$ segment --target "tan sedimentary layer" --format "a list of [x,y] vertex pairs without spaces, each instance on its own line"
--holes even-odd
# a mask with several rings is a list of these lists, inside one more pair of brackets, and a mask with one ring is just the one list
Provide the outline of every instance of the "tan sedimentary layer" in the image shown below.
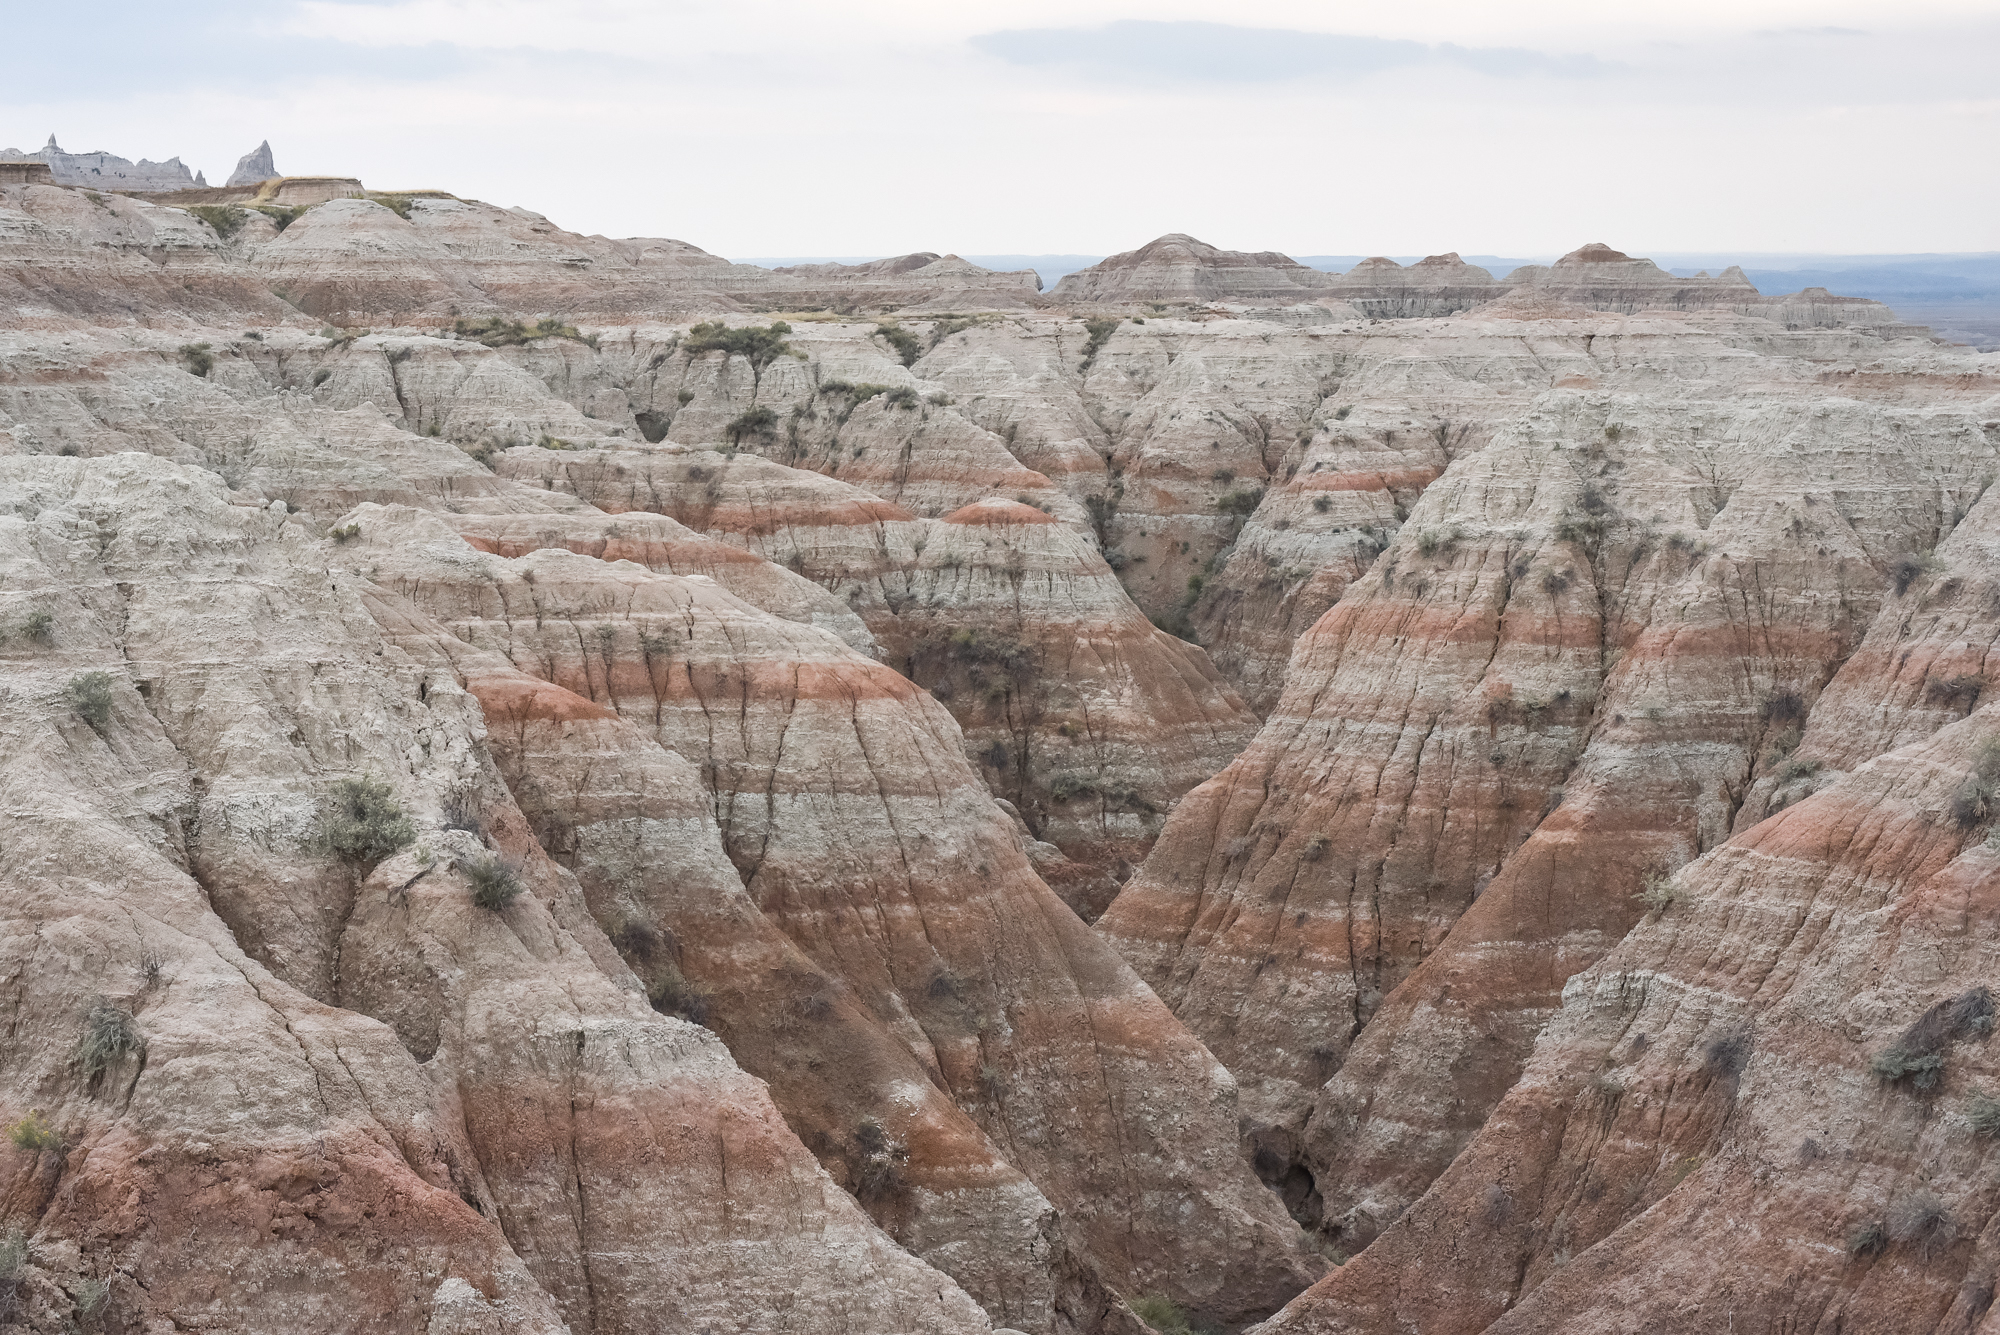
[[[1680,875],[1671,904],[1642,923],[1601,963],[1572,979],[1522,1078],[1442,1179],[1370,1248],[1261,1329],[1272,1332],[1401,1330],[1593,1332],[1799,1326],[1903,1332],[1982,1328],[1993,1298],[1992,1209],[1985,1135],[1967,1123],[1968,1101],[1995,1086],[1989,1043],[1993,949],[1972,924],[1993,913],[2000,855],[1950,814],[1953,795],[1992,738],[1991,709],[1894,752],[1739,835]],[[1870,1069],[1882,1052],[1911,1042],[1940,1059],[1942,1073],[1926,1088]]]
[[[56,1328],[83,1278],[107,1278],[120,1320],[313,1329],[629,1329],[658,1321],[766,1325],[809,1276],[839,1300],[793,1318],[824,1329],[985,1330],[986,1318],[952,1283],[890,1244],[798,1145],[763,1092],[710,1036],[653,1012],[585,911],[570,877],[543,857],[484,755],[477,704],[451,681],[384,645],[362,603],[363,581],[327,566],[328,547],[278,509],[233,503],[212,473],[130,454],[113,460],[8,459],[8,616],[35,605],[55,617],[49,647],[18,647],[5,777],[10,934],[24,944],[3,1102],[9,1123],[38,1109],[67,1148],[7,1151],[9,1214],[37,1219],[28,1302],[37,1328]],[[388,781],[416,818],[420,842],[362,877],[314,846],[325,793],[342,774]],[[441,807],[472,804],[500,855],[516,859],[527,891],[501,914],[475,907],[462,869],[487,853],[474,835],[441,828]],[[95,1070],[72,1055],[93,1007],[124,1010],[135,1042]],[[100,731],[68,708],[62,683],[88,668],[111,675],[110,712]]]

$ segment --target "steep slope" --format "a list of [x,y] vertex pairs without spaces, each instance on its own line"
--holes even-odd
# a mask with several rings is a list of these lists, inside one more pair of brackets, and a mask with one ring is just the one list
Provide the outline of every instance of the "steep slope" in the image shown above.
[[[994,1144],[1061,1208],[1095,1264],[1120,1291],[1162,1290],[1232,1325],[1275,1308],[1315,1272],[1296,1230],[1235,1156],[1229,1078],[1035,875],[1010,824],[988,799],[946,714],[906,680],[833,640],[684,581],[557,551],[536,552],[517,565],[466,553],[440,524],[364,508],[355,515],[367,545],[356,553],[385,585],[417,601],[458,639],[595,704],[583,722],[610,711],[699,767],[748,900],[804,954],[790,961],[767,939],[754,949],[799,978],[722,1026],[753,1066],[761,1059],[792,1110],[815,1102],[836,1116],[802,1128],[863,1192],[875,1135],[907,1153],[910,1177],[878,1205],[923,1214],[912,1232],[944,1252],[973,1251],[988,1266],[1008,1250],[977,1234],[971,1221],[1024,1216],[981,1190],[1020,1197],[1024,1186],[992,1149]],[[573,804],[595,788],[590,747],[563,769],[523,732],[548,718],[552,705],[461,665],[490,722],[536,789],[546,842],[572,844]],[[825,1053],[810,1037],[827,1014],[855,1004],[909,1051],[899,1067],[876,1047],[874,1079],[845,1097],[832,1079],[806,1090],[796,1067]],[[981,1124],[992,1145],[912,1096],[934,1084]],[[630,881],[641,860],[626,849],[621,869],[596,868],[602,894],[644,895]],[[991,1296],[1020,1290],[1019,1270],[1001,1269]],[[737,939],[730,964],[739,990],[750,942]],[[691,922],[652,921],[681,940]],[[955,1226],[924,1195],[945,1196]]]
[[1679,875],[1672,900],[1594,968],[1573,978],[1522,1079],[1438,1184],[1370,1248],[1262,1329],[1270,1331],[1576,1331],[1794,1328],[1911,1332],[1985,1328],[1995,1288],[1989,1118],[1976,1111],[2000,1084],[1992,1059],[1991,936],[2000,853],[1950,811],[1966,775],[1985,771],[1998,719],[1991,709],[1869,764],[1734,839]]
[[1407,267],[1383,257],[1368,258],[1334,279],[1328,287],[1361,313],[1375,319],[1419,318],[1452,315],[1498,297],[1506,289],[1485,269],[1463,262],[1456,253],[1430,256]]
[[[382,643],[361,603],[362,582],[326,566],[327,548],[279,508],[234,503],[212,473],[130,454],[113,460],[5,460],[8,624],[31,606],[51,616],[46,643],[9,644],[15,687],[5,779],[13,1007],[2,1111],[11,1125],[36,1112],[61,1142],[7,1150],[9,1216],[37,1221],[28,1310],[52,1329],[84,1278],[108,1279],[118,1320],[331,1330],[437,1329],[632,1330],[659,1320],[765,1330],[805,1284],[842,1297],[786,1319],[820,1329],[985,1330],[987,1321],[953,1284],[888,1243],[792,1138],[762,1090],[701,1030],[655,1014],[581,907],[574,882],[541,855],[483,752],[476,702]],[[340,776],[379,776],[414,813],[415,847],[368,867],[344,863],[315,839]],[[440,807],[453,800],[482,809],[497,853],[516,859],[527,891],[500,912],[474,907],[465,872],[492,856],[475,836],[441,827]],[[104,671],[106,707],[64,683]]]
[[[1345,1246],[1364,1244],[1446,1166],[1508,1088],[1566,978],[1607,951],[1638,917],[1643,886],[1724,839],[1757,777],[1783,769],[1799,722],[1882,598],[1883,571],[1979,491],[1996,451],[1964,409],[1905,415],[1825,393],[1774,351],[1764,403],[1555,389],[1483,451],[1459,458],[1426,492],[1383,559],[1298,646],[1284,697],[1245,756],[1183,801],[1146,864],[1098,925],[1244,1082],[1248,1131],[1266,1178]],[[1930,344],[1911,344],[1909,374],[1930,374]],[[1894,438],[1895,452],[1857,455],[1854,442]]]
[[[31,1233],[16,1297],[34,1329],[84,1328],[101,1278],[107,1328],[1024,1330],[1037,1335],[1138,1335],[1127,1300],[1154,1291],[1216,1327],[1263,1318],[1322,1269],[1291,1215],[1355,1258],[1273,1320],[1278,1329],[1963,1329],[1991,1319],[1983,947],[2000,751],[1989,745],[2000,376],[1860,301],[1676,276],[1598,245],[1498,281],[1451,256],[1330,275],[1169,237],[1081,279],[1072,316],[1042,309],[1029,281],[933,255],[772,273],[665,240],[577,237],[535,213],[327,179],[163,203],[9,184],[0,205],[0,645],[13,697],[0,771],[15,1013],[0,1091],[0,1226]],[[364,858],[335,853],[341,780],[380,777],[411,828]]]
[[965,506],[938,520],[921,520],[854,487],[752,458],[659,447],[598,451],[513,450],[496,464],[502,476],[568,493],[612,514],[656,510],[790,568],[843,595],[881,646],[883,657],[950,708],[992,791],[1015,805],[1037,840],[1057,847],[1075,867],[1048,864],[1048,872],[1077,911],[1094,918],[1150,845],[1172,803],[1241,748],[1254,722],[1199,650],[1153,627],[1137,611],[1084,532],[1021,503],[996,499]]

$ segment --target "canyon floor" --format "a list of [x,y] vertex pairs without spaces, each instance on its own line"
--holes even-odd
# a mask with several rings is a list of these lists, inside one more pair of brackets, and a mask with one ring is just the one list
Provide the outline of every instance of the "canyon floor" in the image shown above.
[[179,197],[0,182],[0,1125],[0,1331],[1127,1335],[1238,1332],[2000,1331],[2000,1051],[1990,1045],[2000,934],[2000,439],[2000,361],[1826,290],[1761,294],[1737,271],[1680,279],[1599,243],[1500,279],[1448,255],[1333,274],[1172,234],[1040,290],[949,256],[759,270],[672,240],[581,237],[528,210],[289,178]]

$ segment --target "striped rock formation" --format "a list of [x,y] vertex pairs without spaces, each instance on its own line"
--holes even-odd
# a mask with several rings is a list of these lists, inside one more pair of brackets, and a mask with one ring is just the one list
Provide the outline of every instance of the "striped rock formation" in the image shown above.
[[[1228,1077],[1036,876],[1013,826],[984,793],[946,713],[907,680],[824,634],[757,612],[706,583],[547,549],[515,562],[474,556],[434,518],[364,506],[351,517],[364,535],[352,555],[385,590],[408,597],[449,633],[438,641],[481,704],[502,765],[546,847],[570,862],[598,914],[667,1006],[680,999],[667,966],[719,999],[703,1005],[741,1060],[771,1081],[794,1126],[892,1231],[963,1281],[1000,1321],[1053,1330],[1054,1306],[1084,1301],[1059,1289],[1065,1254],[1037,1187],[1061,1209],[1087,1260],[1122,1292],[1163,1291],[1230,1324],[1274,1307],[1315,1273],[1290,1222],[1235,1157]],[[658,842],[691,814],[659,805],[703,788],[740,880],[696,892]],[[467,644],[538,680],[496,679]],[[1205,1219],[1197,1232],[1159,1231],[1152,1219]],[[825,1070],[829,1049],[846,1052],[838,1070]]]
[[[1172,237],[1072,283],[1069,312],[946,255],[772,273],[665,241],[611,241],[433,191],[372,198],[352,182],[297,213],[278,195],[148,201],[24,183],[0,191],[0,650],[9,698],[0,763],[13,1021],[0,1074],[0,1259],[21,1258],[0,1303],[30,1328],[983,1331],[1137,1335],[1134,1311],[1274,1330],[1967,1329],[1992,1320],[1987,1152],[2000,1085],[1984,1062],[2000,729],[1991,712],[2000,375],[1860,301],[1671,275],[1595,245],[1543,270],[1491,279],[1448,257],[1333,276]],[[408,820],[342,823],[342,781],[367,778]]]

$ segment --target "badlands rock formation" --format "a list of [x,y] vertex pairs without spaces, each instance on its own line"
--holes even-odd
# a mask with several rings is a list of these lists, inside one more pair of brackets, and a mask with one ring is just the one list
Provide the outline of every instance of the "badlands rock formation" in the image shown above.
[[190,172],[177,156],[159,163],[143,159],[136,163],[101,150],[76,155],[63,151],[52,133],[45,147],[30,154],[12,148],[0,151],[0,161],[40,160],[50,166],[54,183],[106,191],[167,192],[206,187],[205,177]]
[[0,789],[10,1022],[0,1088],[0,1330],[1113,1332],[1174,1325],[1275,1331],[1964,1330],[1988,1320],[1999,1075],[1988,1069],[2000,732],[1987,687],[2000,627],[2000,370],[1860,302],[1672,276],[1599,245],[1501,279],[1447,256],[1332,275],[1170,236],[1042,294],[948,256],[766,272],[673,242],[579,237],[536,215],[433,194],[277,188],[166,202],[49,185],[0,184]]
[[1309,300],[1331,286],[1331,278],[1276,252],[1243,253],[1222,250],[1182,233],[1174,233],[1160,237],[1135,251],[1117,254],[1091,267],[1063,277],[1051,294],[1052,301],[1065,304],[1200,304],[1219,301],[1264,305],[1280,305]]
[[256,149],[240,158],[234,170],[225,183],[225,187],[253,186],[278,175],[269,141],[265,139]]

